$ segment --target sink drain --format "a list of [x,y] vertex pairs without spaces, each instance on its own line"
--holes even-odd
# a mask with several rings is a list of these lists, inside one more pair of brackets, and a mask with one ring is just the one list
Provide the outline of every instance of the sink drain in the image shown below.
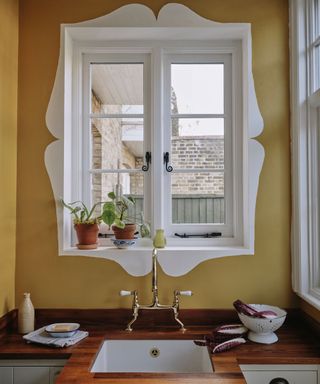
[[149,354],[150,352],[150,356],[154,358],[159,357],[160,353],[160,350],[158,348],[154,347],[150,350]]

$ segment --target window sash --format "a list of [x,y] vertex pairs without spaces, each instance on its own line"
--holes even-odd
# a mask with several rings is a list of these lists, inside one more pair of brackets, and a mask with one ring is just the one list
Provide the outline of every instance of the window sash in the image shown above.
[[314,53],[316,37],[315,30],[315,6],[318,1],[312,0],[292,0],[290,4],[291,46],[291,72],[292,146],[293,215],[293,233],[292,242],[293,288],[296,293],[316,308],[320,309],[319,230],[319,220],[320,216],[318,200],[319,184],[319,155],[320,151],[319,134],[319,118],[320,94],[316,84],[316,70]]
[[[142,172],[138,169],[93,169],[91,166],[92,153],[91,136],[91,119],[122,118],[138,118],[143,119],[144,132],[143,137],[143,154],[150,150],[150,133],[147,128],[150,124],[150,54],[146,53],[126,53],[108,52],[106,53],[99,53],[93,54],[91,53],[83,54],[82,65],[82,81],[83,85],[82,102],[82,163],[82,175],[81,179],[82,183],[82,198],[87,204],[92,205],[92,195],[91,191],[92,185],[91,179],[94,174],[134,173],[137,174]],[[132,114],[116,113],[104,114],[91,112],[91,82],[90,65],[100,63],[126,63],[130,64],[143,63],[143,97],[144,113],[130,113]],[[149,222],[151,220],[150,181],[150,176],[147,171],[144,175],[143,191],[144,199],[143,209],[145,220]]]
[[306,4],[307,9],[306,13],[307,33],[307,37],[306,35],[308,49],[307,53],[307,57],[309,61],[310,70],[310,96],[318,90],[320,89],[320,6],[318,0],[308,0]]
[[[234,235],[233,230],[233,189],[232,166],[233,162],[232,131],[232,71],[232,54],[210,53],[202,54],[182,54],[166,53],[164,59],[164,91],[163,95],[164,115],[164,127],[171,127],[171,117],[187,118],[194,117],[199,118],[208,117],[215,118],[219,117],[224,119],[224,170],[210,168],[196,169],[174,169],[173,173],[185,172],[190,174],[199,171],[203,173],[208,172],[220,172],[224,173],[224,191],[225,223],[191,223],[177,224],[173,223],[172,215],[173,195],[171,189],[171,174],[165,171],[163,176],[164,180],[163,186],[164,192],[163,202],[166,233],[170,236],[174,236],[175,233],[187,233],[198,234],[214,232],[221,232],[223,237],[231,237]],[[196,64],[215,63],[224,65],[224,114],[204,114],[195,113],[185,114],[171,114],[171,64],[185,64],[189,63]],[[164,152],[171,152],[171,129],[164,129]]]

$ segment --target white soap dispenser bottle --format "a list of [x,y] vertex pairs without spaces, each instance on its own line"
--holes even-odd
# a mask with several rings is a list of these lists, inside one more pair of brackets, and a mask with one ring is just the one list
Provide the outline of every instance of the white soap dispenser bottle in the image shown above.
[[18,309],[18,332],[22,334],[25,334],[34,331],[34,324],[35,314],[34,307],[31,301],[30,297],[30,293],[25,293],[23,294],[24,298],[20,305]]

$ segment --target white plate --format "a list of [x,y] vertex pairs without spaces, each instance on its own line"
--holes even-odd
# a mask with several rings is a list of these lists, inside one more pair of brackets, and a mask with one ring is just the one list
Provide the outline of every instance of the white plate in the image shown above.
[[[50,336],[54,337],[67,338],[73,336],[76,332],[80,326],[80,324],[76,323],[56,323],[48,325],[45,329],[45,331],[50,334]],[[64,331],[58,330],[60,329],[58,328],[63,326],[67,327],[71,330]]]

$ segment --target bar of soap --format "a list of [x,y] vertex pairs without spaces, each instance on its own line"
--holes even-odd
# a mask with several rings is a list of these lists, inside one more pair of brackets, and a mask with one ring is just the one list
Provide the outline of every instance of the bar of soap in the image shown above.
[[69,332],[73,330],[74,328],[74,326],[72,325],[64,324],[60,324],[58,325],[54,325],[52,328],[52,332]]

